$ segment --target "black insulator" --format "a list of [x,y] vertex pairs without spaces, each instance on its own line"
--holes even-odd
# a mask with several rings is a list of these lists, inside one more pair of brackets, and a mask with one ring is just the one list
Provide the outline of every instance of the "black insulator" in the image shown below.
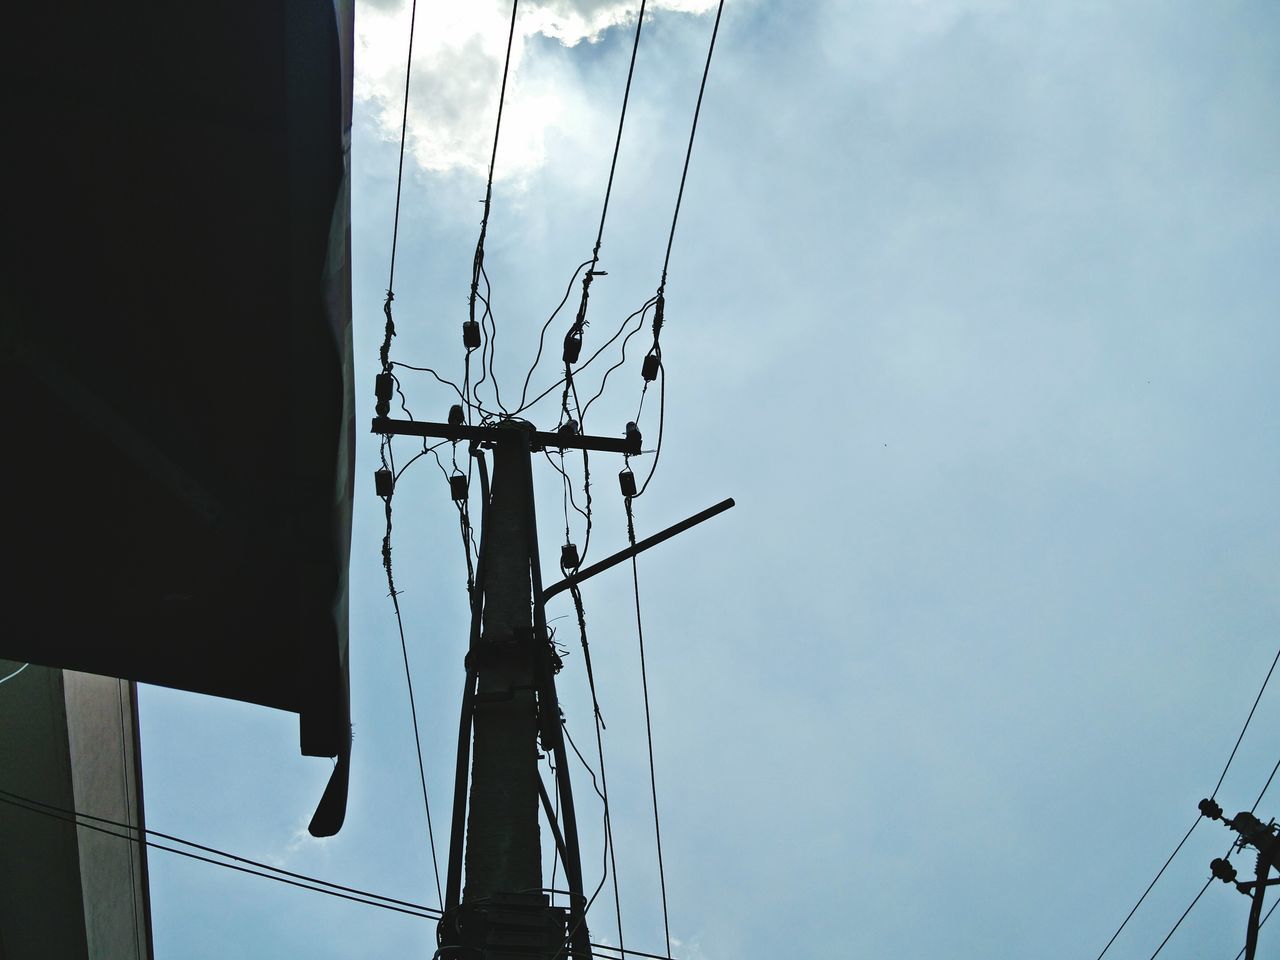
[[579,423],[574,419],[569,419],[557,429],[557,433],[563,436],[576,436],[579,432]]
[[377,375],[375,382],[376,412],[379,417],[386,417],[390,410],[390,402],[394,387],[394,379],[388,371]]
[[561,549],[561,567],[566,571],[575,570],[580,564],[580,560],[576,544],[570,543],[565,543]]
[[473,320],[468,320],[463,322],[463,335],[464,345],[467,350],[473,350],[481,347],[481,330],[478,322]]
[[449,478],[450,491],[452,499],[456,501],[465,501],[468,497],[468,483],[466,475],[460,474],[452,474]]
[[647,382],[652,382],[657,378],[660,364],[660,357],[655,353],[650,353],[643,359],[642,370],[642,378]]
[[1225,883],[1233,883],[1237,877],[1237,872],[1230,862],[1223,858],[1216,858],[1211,861],[1211,871],[1213,876]]
[[1221,819],[1223,812],[1222,808],[1212,799],[1203,799],[1198,803],[1198,808],[1203,816],[1215,820]]
[[628,468],[624,468],[619,474],[619,482],[622,494],[625,498],[631,498],[636,496],[637,490],[634,473]]
[[642,436],[635,422],[627,422],[625,432],[625,440],[629,443],[634,444],[638,451],[642,440]]
[[447,421],[449,425],[454,427],[462,425],[465,419],[463,408],[460,404],[455,404],[450,407]]
[[391,470],[386,468],[380,468],[374,472],[375,488],[376,496],[385,498],[392,495],[395,483],[394,476]]
[[571,364],[576,363],[580,355],[582,343],[582,334],[580,330],[574,329],[564,339],[563,360],[566,364]]

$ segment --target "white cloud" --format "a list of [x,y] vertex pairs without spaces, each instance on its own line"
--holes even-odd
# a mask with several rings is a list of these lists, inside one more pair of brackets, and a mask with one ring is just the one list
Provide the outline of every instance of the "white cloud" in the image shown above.
[[[424,169],[433,172],[460,171],[482,176],[487,172],[510,20],[506,2],[454,2],[424,5],[418,9],[409,100],[407,152]],[[517,18],[496,177],[517,182],[543,164],[545,135],[584,122],[585,97],[579,95],[577,77],[563,70],[527,70],[528,41],[536,37],[549,38],[569,47],[599,40],[610,28],[633,24],[637,5],[626,0],[541,0],[523,5]],[[381,2],[360,7],[356,31],[356,98],[372,111],[387,138],[400,138],[410,15],[407,3]],[[713,9],[716,0],[660,0],[649,3],[647,10],[699,14]]]

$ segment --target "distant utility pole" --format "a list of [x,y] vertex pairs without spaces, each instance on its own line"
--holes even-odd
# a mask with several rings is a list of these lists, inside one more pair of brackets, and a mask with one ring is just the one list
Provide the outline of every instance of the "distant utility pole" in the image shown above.
[[[581,436],[572,430],[541,434],[525,421],[510,420],[491,426],[463,425],[460,408],[455,408],[447,424],[375,418],[374,433],[470,441],[479,469],[483,515],[459,737],[453,817],[444,909],[439,931],[442,958],[454,956],[492,960],[569,957],[586,960],[591,957],[575,811],[555,683],[560,664],[546,627],[533,495],[531,452],[553,446],[638,455],[641,434],[630,424],[626,439]],[[538,809],[541,803],[551,827],[570,891],[568,909],[552,905],[542,880]],[[558,817],[538,771],[539,747],[554,755],[559,804]],[[494,473],[491,491],[481,446],[494,450]],[[455,499],[466,499],[466,489],[454,489]],[[461,888],[464,860],[467,884]],[[467,792],[468,761],[470,765],[469,803]]]
[[1280,872],[1280,830],[1273,819],[1265,824],[1250,811],[1241,812],[1231,819],[1224,818],[1221,806],[1209,798],[1200,802],[1199,809],[1204,816],[1222,822],[1240,836],[1232,849],[1241,851],[1250,846],[1257,850],[1255,880],[1236,883],[1237,871],[1226,858],[1215,858],[1211,863],[1211,870],[1214,876],[1226,883],[1233,883],[1240,892],[1251,897],[1251,906],[1246,931],[1245,960],[1255,960],[1264,896],[1267,887],[1280,884],[1280,877],[1269,879],[1269,872],[1273,866]]

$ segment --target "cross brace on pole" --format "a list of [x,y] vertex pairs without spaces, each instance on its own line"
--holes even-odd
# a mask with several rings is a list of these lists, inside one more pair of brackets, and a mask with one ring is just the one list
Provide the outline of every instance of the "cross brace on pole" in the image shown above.
[[[551,447],[565,449],[580,449],[634,455],[641,454],[641,434],[633,429],[628,431],[628,437],[620,438],[582,435],[566,431],[547,432],[530,429],[519,431],[499,427],[403,420],[380,417],[372,420],[372,432],[386,436],[408,436],[438,438],[453,441],[469,440],[485,443],[512,442],[518,438],[525,438],[529,450],[536,451]],[[503,421],[509,424],[522,421]]]

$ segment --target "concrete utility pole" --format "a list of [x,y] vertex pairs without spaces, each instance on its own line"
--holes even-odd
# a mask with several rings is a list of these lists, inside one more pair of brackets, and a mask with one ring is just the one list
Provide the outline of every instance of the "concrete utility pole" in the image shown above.
[[507,442],[495,444],[493,483],[485,530],[486,564],[483,583],[483,624],[480,645],[470,653],[477,662],[477,682],[472,721],[474,742],[465,860],[466,872],[464,902],[482,901],[496,893],[541,892],[541,853],[538,818],[538,722],[532,649],[520,639],[531,636],[532,622],[530,563],[531,480],[528,445]]
[[[454,406],[448,424],[375,418],[373,433],[469,441],[478,467],[483,513],[459,731],[450,847],[438,957],[474,960],[588,960],[592,957],[574,804],[555,681],[561,662],[551,643],[545,616],[546,599],[734,506],[730,498],[586,568],[565,569],[566,578],[544,589],[540,568],[531,461],[531,452],[549,447],[581,449],[635,455],[640,453],[641,434],[629,423],[624,439],[579,435],[573,427],[553,433],[538,432],[527,422],[512,419],[490,426],[464,425],[462,407]],[[542,885],[539,804],[549,824],[570,893],[568,908],[552,905]],[[555,809],[538,770],[539,748],[554,757],[559,809]],[[494,452],[494,476],[491,488],[482,446]],[[465,477],[455,477],[454,499],[467,500]],[[394,482],[389,470],[377,480],[389,495]]]
[[[531,453],[549,446],[634,454],[640,453],[640,433],[630,424],[626,439],[581,436],[574,432],[540,433],[523,421],[511,420],[489,427],[462,424],[460,408],[455,408],[448,424],[375,418],[374,433],[470,441],[478,464],[484,508],[460,726],[451,838],[444,911],[438,934],[442,959],[454,955],[485,960],[589,960],[591,952],[573,798],[554,678],[560,666],[546,627],[533,495]],[[570,901],[567,909],[552,905],[542,886],[539,802],[547,816],[565,872]],[[557,817],[538,770],[539,746],[554,756],[560,809]],[[494,479],[490,490],[482,445],[494,450]],[[460,891],[465,860],[466,890]],[[465,489],[454,494],[465,500]]]

